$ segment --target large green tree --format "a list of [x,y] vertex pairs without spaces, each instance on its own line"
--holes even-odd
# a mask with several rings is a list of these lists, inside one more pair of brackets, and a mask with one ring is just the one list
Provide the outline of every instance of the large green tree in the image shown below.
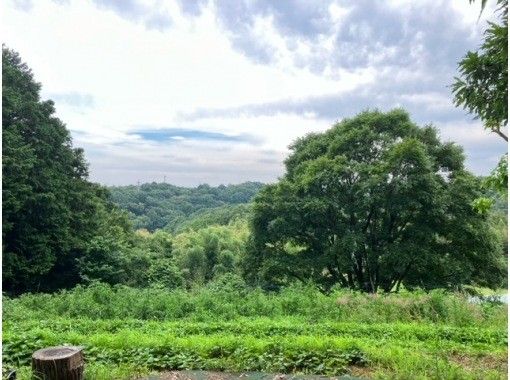
[[87,166],[81,149],[73,148],[70,134],[63,122],[56,117],[53,101],[40,99],[40,84],[35,81],[32,72],[15,51],[2,47],[2,114],[2,142],[3,248],[3,290],[11,292],[49,290],[72,286],[81,280],[79,272],[79,259],[91,249],[89,245],[99,233],[102,223],[99,217],[101,210],[107,213],[114,207],[107,200],[107,193],[104,188],[87,181]]
[[343,121],[324,133],[309,135],[296,141],[291,147],[292,152],[286,161],[286,174],[278,183],[265,187],[255,199],[251,243],[244,265],[247,277],[270,284],[276,284],[291,280],[312,281],[325,292],[335,284],[370,292],[393,290],[403,284],[409,287],[457,287],[463,284],[477,283],[496,287],[505,276],[505,265],[500,249],[485,216],[475,211],[470,203],[479,195],[479,181],[464,169],[462,148],[452,143],[442,143],[433,127],[420,128],[410,121],[407,112],[396,110],[387,113],[365,111],[354,118]]

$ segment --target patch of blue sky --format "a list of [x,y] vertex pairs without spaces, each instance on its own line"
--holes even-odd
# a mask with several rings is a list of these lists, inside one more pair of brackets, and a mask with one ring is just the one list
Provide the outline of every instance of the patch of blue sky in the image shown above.
[[170,129],[165,129],[129,132],[130,135],[139,135],[142,139],[150,141],[157,142],[188,139],[186,140],[212,141],[248,142],[254,142],[255,138],[249,135],[229,135],[221,133],[191,129],[169,128]]

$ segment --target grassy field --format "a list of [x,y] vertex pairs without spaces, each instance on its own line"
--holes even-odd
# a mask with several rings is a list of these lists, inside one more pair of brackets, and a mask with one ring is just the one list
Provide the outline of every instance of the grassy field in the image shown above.
[[85,346],[88,379],[128,379],[152,371],[171,369],[194,369],[236,372],[251,371],[334,375],[349,374],[367,378],[400,379],[507,379],[507,306],[492,302],[470,304],[465,296],[440,292],[391,295],[369,295],[341,292],[326,296],[310,288],[295,287],[274,295],[237,287],[205,288],[191,292],[150,289],[140,290],[97,285],[51,295],[27,295],[14,299],[3,298],[3,362],[5,367],[17,367],[19,379],[29,378],[29,361],[31,353],[40,347],[64,344]]

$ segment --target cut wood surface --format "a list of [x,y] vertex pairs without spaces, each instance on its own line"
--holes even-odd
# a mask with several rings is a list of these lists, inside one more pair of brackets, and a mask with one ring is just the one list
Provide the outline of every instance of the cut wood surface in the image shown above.
[[58,347],[50,347],[38,350],[32,354],[32,368],[35,379],[48,380],[83,380],[84,365],[83,348],[75,346],[60,346]]

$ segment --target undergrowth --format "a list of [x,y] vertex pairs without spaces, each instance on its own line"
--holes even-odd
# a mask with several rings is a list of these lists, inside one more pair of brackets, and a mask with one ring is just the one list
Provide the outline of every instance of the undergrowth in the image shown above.
[[440,292],[367,295],[347,292],[324,295],[309,287],[294,287],[277,294],[242,288],[204,288],[189,292],[154,289],[135,289],[97,284],[49,295],[24,295],[15,299],[4,297],[3,367],[18,368],[18,379],[29,379],[30,353],[42,347],[66,344],[83,346],[87,363],[87,379],[129,379],[138,374],[171,369],[208,370],[238,372],[249,371],[334,375],[361,373],[365,377],[394,379],[506,379],[507,334],[506,327],[506,307],[496,302],[470,303],[465,295]]

